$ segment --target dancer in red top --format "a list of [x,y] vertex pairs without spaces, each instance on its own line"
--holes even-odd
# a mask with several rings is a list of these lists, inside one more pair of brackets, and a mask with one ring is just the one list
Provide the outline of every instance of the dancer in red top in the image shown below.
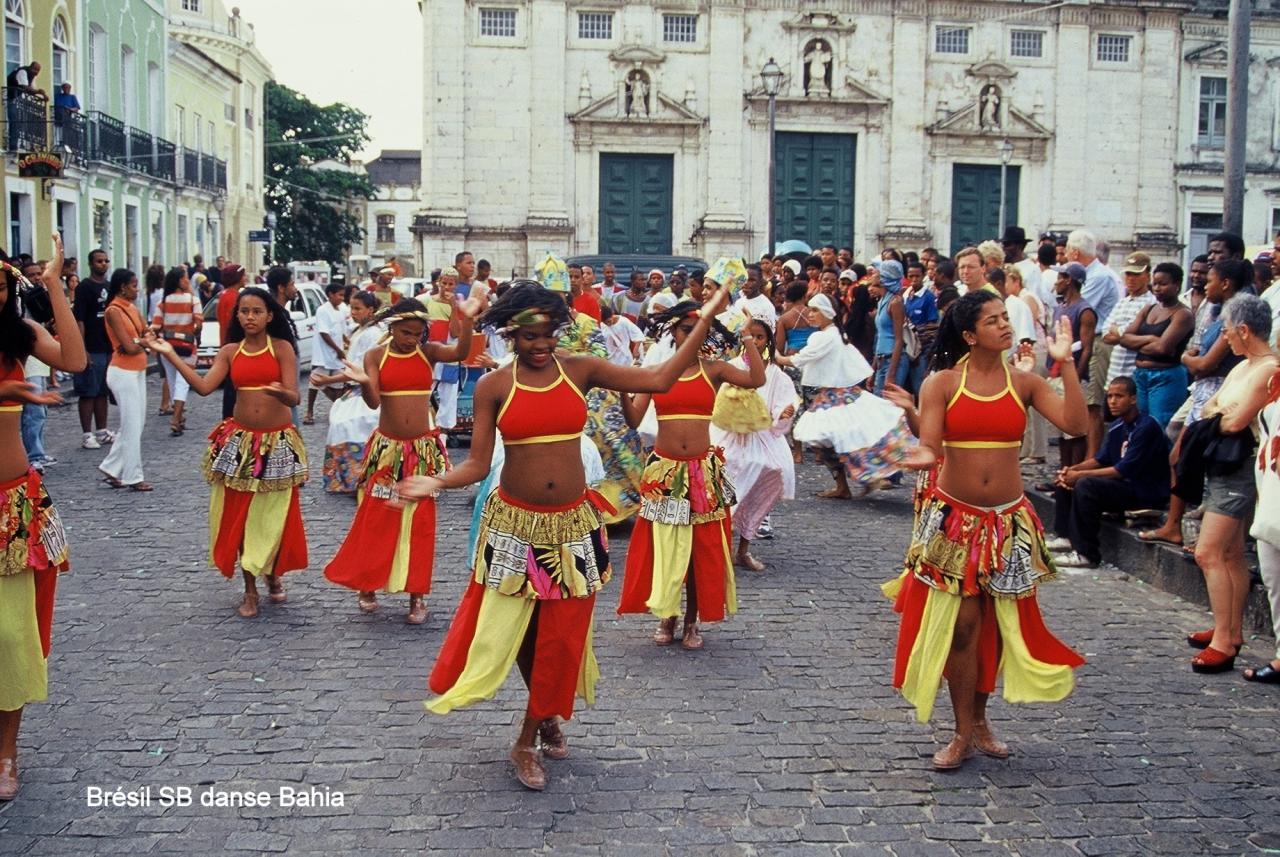
[[441,476],[410,476],[396,486],[404,501],[422,500],[445,488],[456,488],[478,482],[488,474],[496,431],[501,431],[506,451],[498,489],[488,496],[478,528],[472,580],[457,611],[430,678],[430,689],[440,695],[426,704],[438,714],[494,696],[516,663],[530,692],[521,732],[510,754],[518,780],[528,788],[544,789],[547,777],[535,743],[540,739],[542,755],[558,760],[569,755],[558,719],[572,717],[575,693],[592,702],[598,670],[590,642],[594,596],[611,575],[602,515],[603,498],[586,488],[579,436],[587,419],[584,392],[596,385],[629,392],[666,391],[694,360],[714,314],[724,307],[723,297],[706,308],[682,347],[665,363],[645,368],[623,367],[592,356],[555,354],[558,338],[570,319],[563,297],[529,280],[519,280],[480,318],[480,325],[496,327],[512,340],[515,362],[483,377],[476,387],[474,431],[469,459]]
[[80,372],[88,364],[84,344],[61,282],[63,251],[59,235],[53,234],[53,252],[42,275],[59,337],[56,341],[45,328],[23,318],[18,306],[18,285],[27,281],[17,269],[6,262],[0,263],[0,802],[12,800],[18,793],[17,740],[24,705],[47,699],[48,664],[57,573],[69,569],[66,536],[59,516],[43,486],[41,473],[30,466],[20,435],[22,404],[55,405],[63,401],[57,392],[40,392],[24,378],[24,364],[30,356],[58,370]]
[[246,591],[237,612],[246,619],[258,615],[257,577],[266,575],[271,603],[282,603],[287,599],[279,578],[285,572],[305,568],[308,563],[306,539],[297,489],[308,477],[305,447],[289,412],[299,401],[296,353],[287,313],[264,289],[250,287],[239,290],[226,338],[209,371],[202,378],[163,340],[150,335],[147,347],[166,356],[197,394],[205,396],[218,389],[228,375],[236,391],[235,412],[213,429],[202,470],[212,487],[209,516],[210,562],[230,579],[239,561]]
[[[668,392],[622,398],[628,424],[638,427],[652,398],[658,421],[658,433],[641,482],[642,503],[631,538],[618,614],[651,612],[661,620],[652,638],[659,646],[673,643],[683,587],[688,594],[681,641],[684,649],[699,649],[704,644],[696,623],[720,621],[737,610],[730,510],[736,501],[724,469],[724,450],[711,447],[710,422],[718,388],[724,383],[755,389],[764,385],[766,368],[753,339],[747,336],[744,341],[747,370],[721,360],[699,359],[696,370],[683,375]],[[670,332],[678,347],[689,338],[699,311],[697,303],[687,300],[651,318],[660,334]],[[728,344],[735,338],[721,327],[719,333]]]
[[458,307],[465,321],[455,344],[421,343],[429,321],[426,308],[416,299],[401,300],[378,317],[389,324],[389,341],[366,352],[362,368],[348,363],[346,375],[362,385],[365,404],[380,411],[378,427],[369,438],[357,491],[358,509],[347,536],[324,573],[329,580],[358,591],[358,608],[367,614],[378,609],[374,590],[381,589],[389,593],[408,592],[411,596],[406,622],[417,625],[426,621],[425,595],[430,592],[436,532],[436,504],[433,498],[407,504],[390,505],[396,482],[410,475],[435,476],[450,468],[445,441],[436,423],[430,399],[433,387],[433,363],[453,363],[465,358],[471,345],[473,320],[482,307],[481,300],[470,298]]
[[1048,352],[1063,365],[1065,399],[1054,394],[1045,379],[1026,371],[1010,370],[1003,353],[1011,347],[1013,334],[1003,302],[993,293],[975,290],[952,305],[938,334],[933,373],[924,383],[921,394],[919,447],[909,452],[903,466],[930,472],[918,489],[914,530],[902,575],[883,588],[902,617],[894,670],[894,684],[915,707],[921,722],[929,720],[941,679],[946,678],[955,716],[955,735],[949,744],[932,757],[938,770],[957,769],[975,750],[1003,759],[1010,749],[995,737],[986,720],[987,701],[1002,673],[1004,698],[1011,702],[1058,701],[1073,689],[1073,671],[1084,659],[1049,633],[1038,610],[1036,587],[1056,574],[1037,515],[1023,493],[1019,454],[1029,404],[1066,433],[1079,434],[1087,428],[1084,398],[1071,358],[1071,331],[1065,318]]

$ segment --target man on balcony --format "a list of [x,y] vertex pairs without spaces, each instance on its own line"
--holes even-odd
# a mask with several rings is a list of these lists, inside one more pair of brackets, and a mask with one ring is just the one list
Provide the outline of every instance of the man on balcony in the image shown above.
[[6,99],[8,134],[8,147],[11,151],[18,149],[19,126],[22,122],[20,103],[23,98],[47,102],[47,95],[44,90],[34,87],[34,80],[42,68],[38,62],[34,61],[27,65],[14,68],[6,77]]
[[69,114],[80,112],[81,106],[77,98],[72,92],[72,87],[70,83],[64,82],[60,88],[60,92],[54,94],[54,102],[55,144],[60,145],[63,141],[63,126]]

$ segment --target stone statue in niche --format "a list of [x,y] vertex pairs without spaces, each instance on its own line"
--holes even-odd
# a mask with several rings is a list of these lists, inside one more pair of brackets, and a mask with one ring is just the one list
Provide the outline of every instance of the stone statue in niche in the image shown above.
[[1001,126],[1001,115],[1002,97],[999,87],[993,83],[989,83],[980,90],[978,108],[979,126],[980,130],[998,130]]
[[832,66],[833,54],[827,42],[817,38],[808,44],[804,58],[804,91],[807,96],[830,96],[832,89]]
[[629,74],[625,81],[625,115],[629,117],[643,115],[647,117],[651,115],[650,104],[650,82],[646,72],[637,69]]

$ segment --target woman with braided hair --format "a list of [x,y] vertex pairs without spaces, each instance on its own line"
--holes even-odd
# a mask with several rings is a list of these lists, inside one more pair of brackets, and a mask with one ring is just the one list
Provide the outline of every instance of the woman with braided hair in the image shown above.
[[[723,450],[711,446],[710,424],[717,393],[723,383],[756,390],[765,383],[765,367],[754,337],[744,338],[746,368],[725,361],[698,357],[696,372],[683,374],[667,392],[624,397],[624,409],[631,426],[638,426],[652,398],[659,425],[653,451],[649,454],[641,484],[641,507],[631,538],[618,614],[650,612],[660,619],[652,638],[659,646],[673,643],[683,588],[687,596],[681,640],[686,651],[703,648],[698,622],[717,622],[737,611],[733,561],[731,508],[737,500],[725,472]],[[684,301],[649,318],[657,335],[670,333],[678,350],[693,336],[700,311],[697,302]],[[722,298],[747,279],[742,261],[718,260],[704,279],[716,285],[713,299]],[[699,351],[724,354],[737,340],[718,321]]]
[[29,463],[20,435],[22,404],[54,405],[63,401],[57,392],[42,392],[25,378],[24,363],[32,356],[55,369],[71,372],[82,371],[88,363],[84,344],[59,278],[64,260],[60,236],[53,234],[54,251],[41,276],[59,335],[57,340],[42,326],[22,317],[18,307],[20,286],[28,283],[16,267],[0,261],[0,802],[12,800],[18,793],[17,738],[24,706],[47,698],[49,652],[57,574],[69,569],[67,541],[60,517],[42,483],[42,474]]
[[415,501],[480,481],[488,473],[496,430],[502,433],[506,452],[498,487],[485,501],[473,559],[473,573],[431,674],[428,686],[439,695],[425,706],[438,714],[494,696],[517,663],[530,693],[520,733],[510,754],[518,781],[538,791],[547,783],[541,756],[563,760],[569,751],[558,720],[572,717],[575,693],[592,702],[598,669],[591,647],[592,611],[596,593],[611,577],[600,496],[586,487],[580,444],[586,413],[584,392],[599,385],[626,392],[666,391],[695,359],[713,315],[724,307],[723,297],[706,308],[682,347],[667,364],[645,368],[624,367],[588,355],[556,355],[558,339],[571,318],[564,298],[531,280],[519,280],[479,318],[480,326],[498,328],[512,341],[515,361],[484,376],[475,387],[472,449],[467,461],[438,476],[408,476],[397,485],[401,503]]
[[402,300],[378,314],[378,319],[389,326],[386,341],[365,354],[362,367],[347,363],[346,375],[361,385],[364,401],[370,408],[379,409],[379,423],[369,439],[357,491],[358,508],[347,537],[323,572],[328,580],[358,591],[358,608],[366,614],[377,610],[376,589],[390,593],[409,592],[410,600],[406,622],[418,626],[426,621],[425,595],[430,592],[435,544],[436,514],[434,498],[391,506],[395,483],[409,475],[436,476],[450,468],[446,446],[431,405],[434,365],[461,361],[469,352],[475,319],[483,305],[480,298],[470,298],[457,305],[463,320],[456,341],[448,345],[436,342],[421,344],[427,329],[428,311],[417,299]]

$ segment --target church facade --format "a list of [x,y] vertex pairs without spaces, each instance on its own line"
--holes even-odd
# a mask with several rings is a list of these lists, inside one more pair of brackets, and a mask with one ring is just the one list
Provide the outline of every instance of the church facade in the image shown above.
[[[1003,184],[1005,221],[1034,232],[1088,227],[1122,251],[1137,247],[1164,258],[1183,258],[1220,211],[1225,87],[1226,4],[1210,0],[1145,0],[1058,5],[946,0],[837,0],[800,4],[786,0],[670,0],[656,3],[544,0],[424,0],[423,206],[414,220],[415,249],[425,270],[463,245],[494,260],[496,270],[525,269],[545,252],[757,256],[766,249],[769,230],[769,101],[759,72],[771,58],[784,73],[775,100],[773,221],[777,238],[849,246],[866,257],[884,246],[937,247],[947,252],[998,232]],[[1280,76],[1280,20],[1263,11],[1253,24],[1247,242],[1269,242],[1280,208]]]

